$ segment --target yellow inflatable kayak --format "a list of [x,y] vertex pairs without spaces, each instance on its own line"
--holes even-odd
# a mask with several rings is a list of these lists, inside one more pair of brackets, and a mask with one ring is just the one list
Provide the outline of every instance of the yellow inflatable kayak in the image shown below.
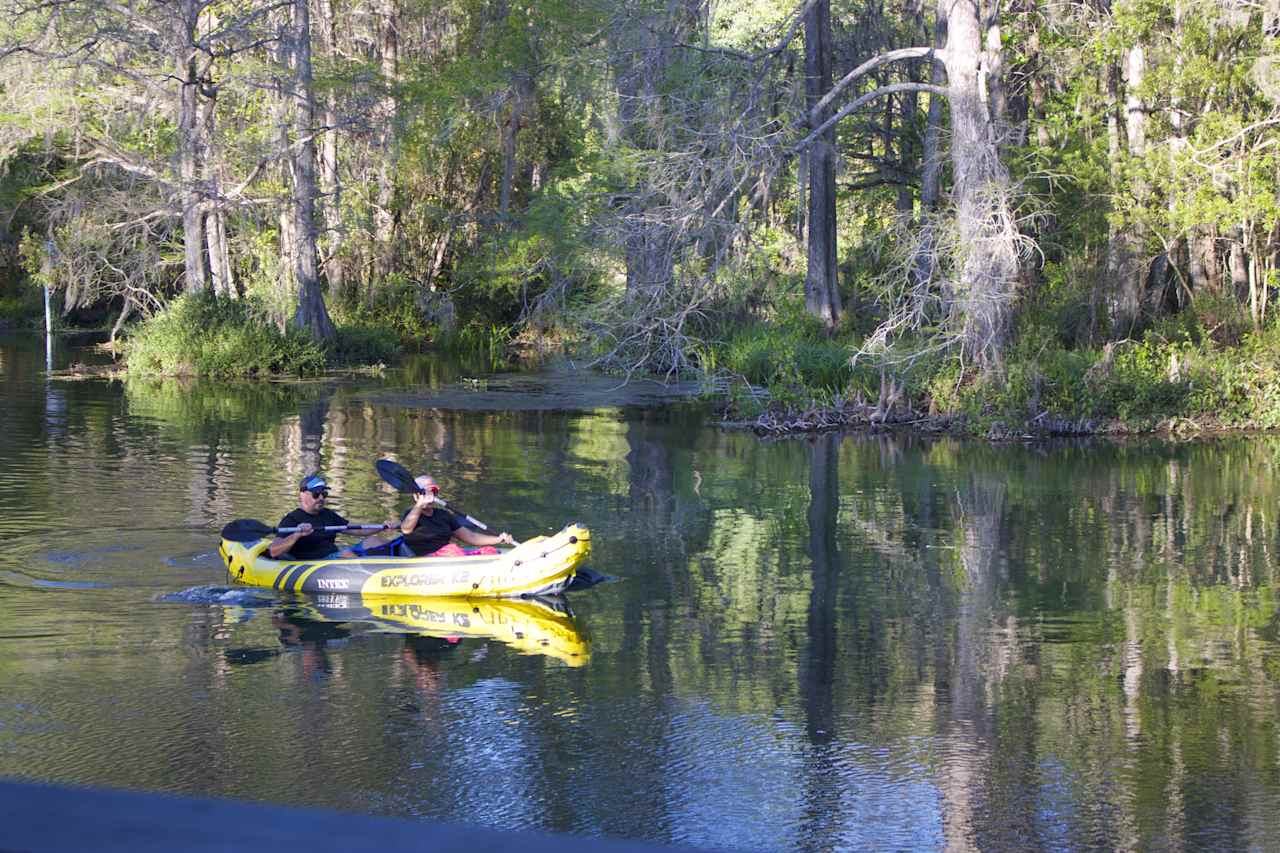
[[271,559],[266,553],[270,538],[244,544],[223,538],[219,549],[232,583],[271,588],[287,592],[324,593],[358,593],[363,595],[492,598],[555,594],[564,590],[573,578],[576,568],[590,552],[590,532],[583,526],[573,523],[554,535],[534,537],[498,555],[447,557],[356,557],[304,561]]
[[439,598],[323,593],[289,606],[301,617],[331,622],[370,624],[374,632],[418,635],[442,638],[469,638],[498,640],[522,653],[550,656],[576,668],[587,663],[590,655],[589,643],[580,631],[565,601],[558,598],[498,599]]

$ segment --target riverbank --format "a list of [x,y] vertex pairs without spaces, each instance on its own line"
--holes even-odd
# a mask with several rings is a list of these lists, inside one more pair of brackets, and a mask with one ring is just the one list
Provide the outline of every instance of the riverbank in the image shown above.
[[[558,328],[545,340],[528,328],[520,336],[464,329],[444,338],[438,329],[406,340],[397,325],[362,315],[338,324],[335,339],[322,343],[274,323],[263,306],[253,301],[183,296],[158,315],[133,328],[113,352],[113,365],[72,365],[57,378],[162,376],[295,382],[339,375],[378,375],[402,353],[425,348],[452,353],[468,343],[488,354],[476,377],[516,365],[531,367],[522,356],[534,350],[539,365],[560,354],[571,364],[592,365],[626,384],[640,375],[699,387],[696,393],[717,407],[722,425],[770,436],[836,430],[910,430],[1002,440],[1054,436],[1167,434],[1176,436],[1280,429],[1280,331],[1269,327],[1248,330],[1237,324],[1229,336],[1190,315],[1132,338],[1095,346],[1064,341],[1051,327],[1028,320],[1015,331],[1002,363],[981,368],[963,363],[956,353],[923,351],[866,352],[860,331],[852,326],[830,334],[796,306],[768,321],[721,321],[682,355],[683,370],[656,377],[630,368],[644,359],[611,364],[599,355],[600,344],[580,329]],[[500,388],[504,406],[520,394],[514,389]]]
[[1127,421],[1114,419],[1100,420],[1071,420],[1044,413],[1021,423],[1009,424],[998,420],[979,429],[964,415],[923,415],[909,411],[882,416],[872,407],[863,405],[840,408],[819,408],[798,412],[766,412],[751,420],[736,420],[727,416],[722,419],[720,426],[731,429],[748,430],[762,436],[781,436],[840,431],[894,432],[905,431],[1002,441],[1068,437],[1161,435],[1176,439],[1220,435],[1269,432],[1275,428],[1252,423],[1230,424],[1214,418],[1174,418]]
[[1072,349],[1041,340],[1037,348],[1023,340],[1000,367],[977,370],[946,360],[920,361],[902,370],[883,365],[877,377],[853,370],[838,389],[792,380],[760,387],[742,384],[724,398],[722,417],[724,424],[770,435],[844,429],[910,429],[999,440],[1056,436],[1169,434],[1174,436],[1265,431],[1280,428],[1280,334],[1271,328],[1243,335],[1235,346],[1225,346],[1208,335],[1189,334],[1171,338],[1153,332],[1145,338]]

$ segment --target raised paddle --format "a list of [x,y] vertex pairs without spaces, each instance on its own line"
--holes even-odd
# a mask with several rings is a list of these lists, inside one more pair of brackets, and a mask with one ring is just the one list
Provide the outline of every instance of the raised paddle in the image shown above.
[[[243,543],[253,542],[269,536],[296,532],[301,528],[295,527],[272,527],[252,519],[238,519],[224,526],[221,532],[222,539]],[[354,524],[322,527],[313,527],[312,532],[379,531],[386,529],[384,525],[370,525]]]
[[[375,462],[375,467],[382,479],[398,491],[405,494],[415,495],[422,492],[410,471],[395,461],[388,459],[380,459]],[[490,528],[482,522],[456,509],[455,513],[479,531],[489,532]],[[445,508],[449,508],[449,503],[443,499],[436,497],[434,502]]]

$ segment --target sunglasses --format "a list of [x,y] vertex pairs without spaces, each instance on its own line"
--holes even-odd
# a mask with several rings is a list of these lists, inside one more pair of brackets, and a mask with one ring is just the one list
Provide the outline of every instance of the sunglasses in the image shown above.
[[308,491],[312,496],[314,498],[323,498],[329,495],[329,489],[313,489]]
[[432,485],[423,489],[419,488],[418,493],[420,494],[424,493],[428,491],[433,495],[438,495],[440,490],[438,485]]

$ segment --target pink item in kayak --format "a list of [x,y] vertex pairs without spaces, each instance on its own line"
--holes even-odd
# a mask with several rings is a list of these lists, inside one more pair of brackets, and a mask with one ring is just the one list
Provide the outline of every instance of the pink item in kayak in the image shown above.
[[464,549],[455,543],[451,542],[427,556],[434,557],[451,557],[485,555],[496,555],[500,553],[494,546],[484,546],[477,548]]

